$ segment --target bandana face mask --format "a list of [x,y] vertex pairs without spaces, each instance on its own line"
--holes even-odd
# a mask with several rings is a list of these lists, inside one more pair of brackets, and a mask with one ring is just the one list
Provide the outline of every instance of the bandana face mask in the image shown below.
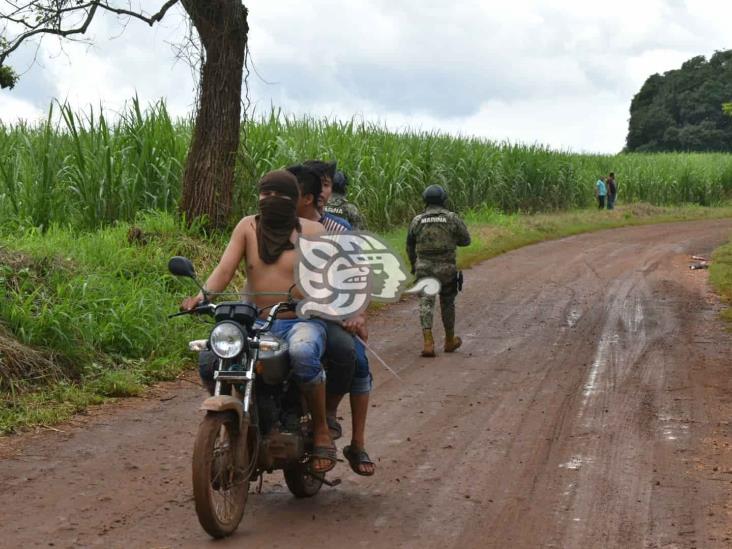
[[294,229],[294,223],[297,218],[296,213],[296,203],[288,197],[276,196],[269,196],[259,200],[260,221],[269,226],[274,227],[280,225],[290,225]]
[[276,193],[260,199],[259,204],[260,214],[256,217],[257,224],[256,228],[259,254],[264,263],[273,264],[278,260],[283,251],[294,249],[294,245],[290,240],[293,229],[301,230],[296,210],[299,193],[296,178],[287,172],[271,172],[260,181],[260,192],[272,191]]

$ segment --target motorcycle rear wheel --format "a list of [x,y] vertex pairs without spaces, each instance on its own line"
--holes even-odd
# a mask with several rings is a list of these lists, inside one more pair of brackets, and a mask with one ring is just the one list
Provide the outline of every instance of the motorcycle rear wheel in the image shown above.
[[207,533],[216,539],[230,536],[237,528],[242,518],[248,498],[249,484],[247,476],[249,464],[249,454],[246,442],[246,435],[248,426],[245,420],[240,427],[237,415],[230,412],[207,413],[200,425],[194,447],[192,472],[195,507],[200,524]]
[[296,498],[304,498],[316,496],[322,486],[323,482],[322,478],[315,477],[309,472],[307,464],[297,464],[296,466],[283,470],[284,476],[287,487]]

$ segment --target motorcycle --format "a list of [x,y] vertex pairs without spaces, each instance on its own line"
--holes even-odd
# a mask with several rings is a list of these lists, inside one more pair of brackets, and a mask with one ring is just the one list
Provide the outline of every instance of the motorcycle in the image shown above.
[[250,483],[258,479],[261,485],[263,474],[282,469],[287,487],[296,498],[314,497],[323,485],[336,486],[340,481],[327,481],[324,474],[314,474],[308,467],[309,453],[314,445],[307,406],[291,376],[287,342],[269,333],[277,314],[287,311],[294,311],[297,304],[288,292],[288,299],[272,306],[264,322],[257,323],[261,311],[251,304],[243,301],[227,301],[214,304],[208,300],[215,294],[206,291],[198,281],[191,261],[183,257],[173,257],[167,266],[173,275],[191,278],[204,293],[204,302],[191,310],[172,314],[170,318],[187,314],[212,316],[215,322],[208,339],[190,341],[189,349],[197,352],[210,351],[216,356],[213,394],[202,403],[201,408],[206,413],[198,428],[193,453],[192,476],[196,512],[202,528],[215,539],[231,535],[239,525],[247,503]]

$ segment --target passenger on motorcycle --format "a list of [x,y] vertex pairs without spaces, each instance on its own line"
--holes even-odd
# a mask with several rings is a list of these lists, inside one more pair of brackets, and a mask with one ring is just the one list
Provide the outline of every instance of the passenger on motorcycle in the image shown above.
[[[296,212],[299,190],[296,178],[284,169],[267,173],[259,182],[259,215],[244,217],[237,225],[219,263],[206,281],[206,290],[220,292],[226,289],[243,259],[247,281],[245,292],[255,294],[254,303],[261,310],[281,300],[281,294],[288,292],[294,284],[294,268],[297,257],[294,243],[299,235],[316,235],[325,232],[321,224],[297,217]],[[325,323],[319,319],[304,320],[296,317],[294,313],[285,313],[274,322],[272,333],[288,342],[293,376],[306,399],[312,419],[314,442],[310,465],[312,472],[319,473],[331,470],[336,464],[336,451],[326,422],[325,405],[325,375],[321,363],[326,341]],[[183,301],[181,308],[189,311],[204,300],[200,293]],[[279,293],[280,295],[261,295],[268,292]]]
[[[354,473],[364,476],[374,475],[375,465],[365,450],[365,430],[369,398],[372,387],[372,378],[364,346],[359,340],[349,335],[348,332],[358,335],[365,342],[368,338],[368,331],[365,313],[339,323],[331,322],[327,324],[327,332],[329,351],[332,347],[337,355],[344,356],[348,348],[355,350],[355,370],[350,384],[344,385],[330,382],[330,373],[326,391],[326,413],[331,433],[340,436],[341,427],[337,420],[337,409],[346,393],[350,393],[350,402],[352,414],[352,442],[342,450]],[[294,166],[287,168],[297,176],[301,191],[301,196],[298,208],[298,215],[306,219],[319,220],[329,233],[337,233],[352,229],[347,221],[335,215],[322,212],[331,194],[332,176],[336,164],[312,160],[301,166]]]

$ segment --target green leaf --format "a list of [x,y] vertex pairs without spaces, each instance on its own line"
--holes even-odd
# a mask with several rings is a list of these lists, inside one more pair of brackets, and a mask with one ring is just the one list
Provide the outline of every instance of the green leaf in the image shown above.
[[0,66],[0,89],[12,89],[17,82],[18,78],[19,78],[17,74],[11,67],[7,66]]

